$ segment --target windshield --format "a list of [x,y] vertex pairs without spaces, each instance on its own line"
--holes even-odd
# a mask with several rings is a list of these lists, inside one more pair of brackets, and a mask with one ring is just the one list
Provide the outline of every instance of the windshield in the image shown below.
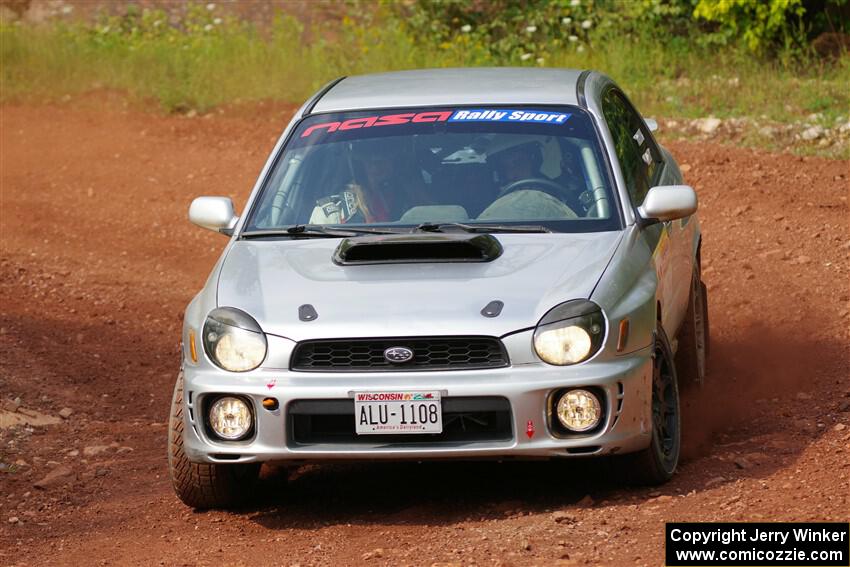
[[409,231],[412,227],[437,225],[536,226],[559,232],[583,232],[621,229],[618,208],[590,116],[577,107],[492,107],[367,111],[314,115],[301,122],[285,145],[248,216],[245,232],[285,230],[294,226],[309,225],[327,230],[333,228],[378,227],[391,231]]

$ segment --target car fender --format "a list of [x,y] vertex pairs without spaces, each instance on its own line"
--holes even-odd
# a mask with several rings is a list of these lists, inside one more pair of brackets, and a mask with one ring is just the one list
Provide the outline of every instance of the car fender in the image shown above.
[[[609,332],[606,341],[606,350],[621,355],[626,355],[651,345],[657,316],[658,288],[658,275],[652,258],[653,250],[648,245],[645,236],[636,224],[626,228],[620,244],[589,298],[602,307],[608,320]],[[618,349],[620,322],[628,319],[628,335]]]
[[[183,355],[183,364],[192,367],[205,365],[208,361],[203,351],[202,336],[204,323],[209,312],[218,307],[217,300],[217,289],[220,272],[230,246],[227,246],[217,261],[201,291],[190,301],[184,313],[182,333]],[[197,361],[193,360],[190,345],[190,331],[194,333],[195,341],[195,350]]]

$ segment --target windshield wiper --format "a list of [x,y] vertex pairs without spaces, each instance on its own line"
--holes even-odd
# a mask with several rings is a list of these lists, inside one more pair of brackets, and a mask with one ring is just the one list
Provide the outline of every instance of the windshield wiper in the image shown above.
[[414,228],[415,231],[431,232],[445,232],[445,228],[455,228],[466,232],[473,233],[549,233],[553,232],[549,228],[539,225],[512,225],[490,224],[477,224],[473,225],[453,222],[449,223],[423,223]]
[[254,238],[279,236],[302,237],[319,237],[338,238],[351,237],[366,234],[395,234],[395,231],[369,228],[336,228],[327,226],[311,224],[301,224],[278,229],[268,229],[248,231],[241,233],[240,238]]

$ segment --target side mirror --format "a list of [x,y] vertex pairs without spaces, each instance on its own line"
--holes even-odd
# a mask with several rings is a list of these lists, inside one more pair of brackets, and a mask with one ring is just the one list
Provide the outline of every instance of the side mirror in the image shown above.
[[650,131],[651,132],[656,132],[658,129],[658,124],[656,120],[652,118],[645,118],[644,121],[647,127]]
[[650,189],[646,196],[642,205],[638,208],[638,212],[644,221],[670,221],[690,216],[696,212],[698,206],[697,195],[692,187],[685,185],[670,185],[668,186],[657,186]]
[[203,196],[194,199],[189,208],[189,221],[203,228],[228,235],[231,235],[238,219],[235,213],[231,199],[224,197]]

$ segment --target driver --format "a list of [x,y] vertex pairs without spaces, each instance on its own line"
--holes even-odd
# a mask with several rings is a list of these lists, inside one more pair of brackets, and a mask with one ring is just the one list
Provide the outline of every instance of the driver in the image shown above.
[[502,219],[525,220],[544,218],[577,218],[577,213],[564,201],[568,191],[541,170],[544,162],[544,148],[548,138],[540,136],[518,135],[499,135],[492,140],[487,150],[487,163],[491,165],[500,187],[498,197],[479,215],[479,219]]
[[408,208],[410,186],[409,177],[403,174],[402,167],[404,152],[395,139],[358,140],[351,142],[348,158],[348,165],[351,175],[351,180],[340,194],[318,200],[309,223],[318,224],[371,223],[389,222],[395,220]]
[[[571,155],[565,155],[562,151],[561,170],[561,175],[553,179],[541,171],[544,159],[543,154],[544,142],[528,136],[522,136],[517,139],[506,139],[506,147],[492,150],[489,159],[493,159],[495,169],[503,194],[510,187],[512,192],[518,189],[510,186],[525,179],[529,181],[528,185],[520,184],[521,189],[527,189],[543,191],[551,194],[575,211],[583,210],[578,196],[580,192],[576,190],[576,185],[571,167],[576,165],[570,161]],[[553,185],[558,185],[567,190],[555,191]],[[545,184],[534,183],[535,180],[551,183],[549,188]]]

